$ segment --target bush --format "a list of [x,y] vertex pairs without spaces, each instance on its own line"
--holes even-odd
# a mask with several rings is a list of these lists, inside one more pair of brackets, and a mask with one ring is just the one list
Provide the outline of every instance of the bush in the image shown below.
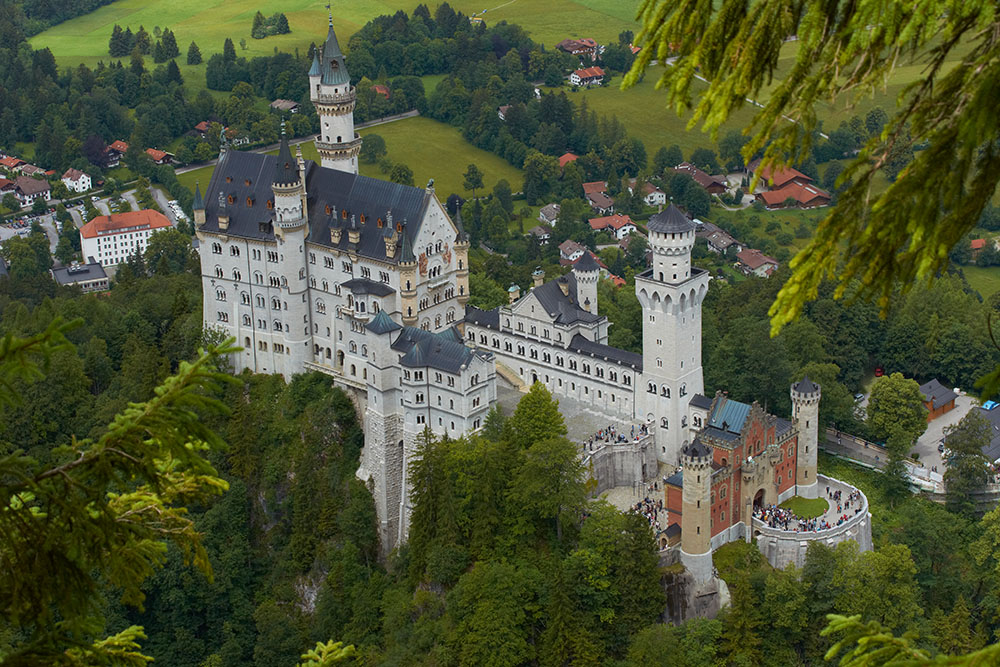
[[776,221],[770,221],[764,230],[768,233],[773,233],[777,232],[781,230],[781,224]]
[[787,232],[783,232],[776,236],[776,241],[779,245],[786,246],[793,244],[793,235]]

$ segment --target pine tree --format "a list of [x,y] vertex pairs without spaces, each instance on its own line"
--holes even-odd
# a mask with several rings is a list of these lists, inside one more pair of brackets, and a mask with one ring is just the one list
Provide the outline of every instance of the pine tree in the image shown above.
[[279,13],[275,15],[273,23],[274,27],[274,34],[286,34],[291,33],[287,18],[284,13]]
[[142,25],[135,34],[135,42],[133,48],[138,49],[142,55],[149,55],[152,47],[151,40],[149,34]]
[[122,57],[128,54],[128,50],[125,47],[125,34],[119,25],[115,24],[113,28],[112,34],[109,40],[109,54],[113,57]]
[[202,56],[199,48],[196,43],[192,40],[187,53],[187,65],[196,65],[202,63]]
[[252,38],[259,39],[266,37],[266,22],[265,18],[261,12],[257,11],[253,19],[251,34]]
[[119,57],[123,57],[131,53],[135,45],[136,39],[131,30],[130,27],[126,27],[121,44],[122,55]]
[[175,60],[171,59],[167,65],[166,76],[168,82],[175,82],[179,84],[183,84],[183,79],[178,66]]
[[166,59],[174,58],[180,55],[180,53],[174,33],[170,29],[166,28],[162,32],[161,41]]
[[231,38],[226,38],[224,43],[223,54],[223,60],[226,62],[235,62],[236,56],[235,46]]
[[157,41],[154,45],[152,51],[153,59],[155,63],[160,63],[164,62],[168,59],[165,53],[164,47],[162,41]]

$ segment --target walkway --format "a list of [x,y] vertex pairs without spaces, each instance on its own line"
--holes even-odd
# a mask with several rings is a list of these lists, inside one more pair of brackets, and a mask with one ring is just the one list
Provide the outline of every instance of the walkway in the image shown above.
[[[790,518],[787,525],[787,532],[822,532],[827,529],[836,528],[839,522],[846,516],[847,521],[856,515],[867,512],[867,503],[864,496],[858,490],[851,486],[833,479],[827,478],[820,482],[819,497],[827,500],[829,504],[828,510],[821,516],[807,522],[810,527],[804,531],[800,530],[801,520]],[[768,526],[773,529],[784,529],[779,521],[775,526]],[[787,512],[790,516],[790,511],[778,509],[779,514]],[[857,493],[855,497],[851,499],[851,493]],[[755,513],[755,518],[762,518]],[[839,497],[835,496],[839,492]]]

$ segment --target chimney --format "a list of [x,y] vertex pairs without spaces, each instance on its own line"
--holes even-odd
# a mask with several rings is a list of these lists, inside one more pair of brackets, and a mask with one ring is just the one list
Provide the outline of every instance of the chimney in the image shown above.
[[565,277],[561,277],[557,283],[561,291],[564,296],[569,296],[569,288],[568,283]]
[[520,290],[518,285],[513,284],[508,288],[509,304],[513,305],[520,297]]
[[226,198],[223,192],[220,191],[218,200],[219,204],[218,209],[218,224],[220,231],[227,231],[228,229],[229,218]]
[[352,244],[358,244],[360,240],[360,229],[357,222],[356,218],[353,213],[351,216],[351,221],[349,231],[349,242]]
[[540,267],[536,267],[536,268],[532,274],[533,280],[533,286],[536,288],[542,286],[544,281],[545,272]]

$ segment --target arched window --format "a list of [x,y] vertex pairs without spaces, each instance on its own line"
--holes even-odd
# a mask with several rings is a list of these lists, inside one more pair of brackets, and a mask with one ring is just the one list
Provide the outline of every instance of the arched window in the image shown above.
[[668,398],[670,398],[670,388],[665,385],[663,385],[661,389],[661,396]]
[[326,308],[325,303],[321,300],[317,300],[316,303],[316,308],[317,312],[322,314],[326,312]]
[[358,349],[357,346],[356,342],[352,341],[351,341],[349,345],[349,348],[351,353],[356,354]]
[[648,383],[647,391],[650,393],[657,393],[657,391],[655,383],[651,382]]
[[242,321],[244,326],[251,326],[251,319],[249,315],[245,314],[242,317]]
[[226,301],[227,299],[227,295],[225,291],[226,290],[220,289],[222,288],[216,290],[216,299],[220,301]]
[[661,428],[666,429],[668,428],[668,420],[666,417],[662,418],[661,419]]
[[241,272],[235,269],[233,271],[233,279],[237,281],[241,281]]
[[216,265],[215,270],[216,277],[220,278],[224,278],[224,273],[222,268]]

